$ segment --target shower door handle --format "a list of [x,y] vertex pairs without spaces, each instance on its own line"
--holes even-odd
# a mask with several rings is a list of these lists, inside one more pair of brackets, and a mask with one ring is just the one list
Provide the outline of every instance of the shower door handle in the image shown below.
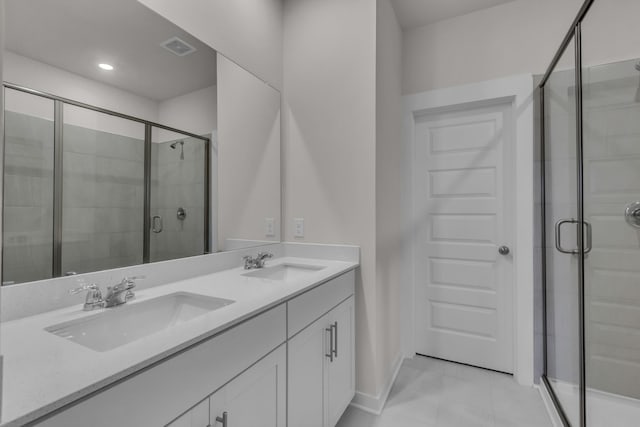
[[[558,251],[562,253],[575,255],[581,252],[577,249],[573,249],[569,250],[562,247],[561,234],[562,226],[565,224],[577,224],[580,222],[575,219],[562,219],[555,223],[555,246]],[[583,226],[586,227],[586,245],[584,251],[585,255],[586,254],[590,253],[592,249],[592,227],[590,223],[586,221],[583,221]]]
[[163,228],[163,221],[162,217],[158,215],[154,215],[152,218],[151,225],[151,229],[154,233],[158,233],[162,232]]

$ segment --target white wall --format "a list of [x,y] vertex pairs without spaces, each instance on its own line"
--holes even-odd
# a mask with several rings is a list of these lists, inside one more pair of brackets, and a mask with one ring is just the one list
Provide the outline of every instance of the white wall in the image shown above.
[[[280,185],[280,93],[222,55],[218,54],[217,66],[218,72],[218,150],[220,161],[218,165],[218,243],[220,248],[225,250],[224,244],[226,239],[243,239],[280,241],[281,190]],[[275,225],[275,236],[265,236],[265,218],[273,218]]]
[[[357,244],[361,247],[361,267],[356,286],[356,348],[357,390],[372,395],[377,394],[378,348],[376,342],[377,328],[375,221],[375,49],[376,3],[369,0],[286,0],[284,4],[284,100],[283,107],[285,191],[284,216],[284,240]],[[295,239],[293,231],[293,218],[305,218],[305,239]]]
[[184,0],[180,1],[168,0],[138,0],[142,3],[209,45],[216,50],[280,90],[282,86],[282,0]]
[[[4,57],[3,59],[4,43],[4,32],[0,27],[0,82],[4,82],[3,69],[3,65]],[[4,158],[4,140],[2,136],[4,135],[4,114],[0,114],[0,158]],[[4,23],[4,2],[0,2],[0,22]],[[0,349],[0,380],[2,377],[3,364],[1,347]],[[3,185],[3,166],[0,166],[0,189]],[[0,105],[4,105],[3,95],[4,91],[0,89]],[[2,215],[2,204],[0,204],[0,218]],[[2,391],[0,387],[0,403],[2,400]],[[0,236],[2,236],[2,224],[0,224]],[[2,273],[0,270],[0,285],[2,282]],[[2,415],[1,404],[0,406],[0,420]],[[0,245],[0,257],[2,254],[2,249]]]
[[[410,94],[435,89],[488,80],[522,73],[537,74],[544,72],[584,0],[516,0],[502,5],[405,31],[403,42],[403,94]],[[634,0],[608,0],[603,3],[609,8],[616,3],[629,9],[627,16],[631,19],[638,16],[640,3]],[[608,44],[613,49],[621,40]],[[617,21],[609,21],[610,26]]]
[[[73,100],[153,121],[158,121],[158,103],[122,90],[69,72],[49,65],[5,50],[4,55],[4,79],[8,82],[49,93]],[[126,120],[71,106],[66,106],[64,118],[65,123],[142,139],[144,138],[144,125]],[[12,104],[6,106],[13,111],[47,118],[51,113],[37,111],[35,103],[30,102],[31,97],[27,96],[12,97]],[[48,111],[50,106],[45,106]]]
[[158,122],[165,125],[200,135],[211,134],[217,127],[217,89],[215,85],[160,102],[158,108]]
[[400,291],[403,278],[403,261],[409,259],[404,240],[406,236],[403,224],[403,192],[405,187],[403,162],[405,157],[402,135],[402,100],[401,96],[402,62],[402,32],[391,4],[390,0],[377,0],[376,70],[376,266],[377,308],[379,365],[378,372],[378,384],[384,386],[385,382],[392,377],[395,363],[401,360],[400,325]]

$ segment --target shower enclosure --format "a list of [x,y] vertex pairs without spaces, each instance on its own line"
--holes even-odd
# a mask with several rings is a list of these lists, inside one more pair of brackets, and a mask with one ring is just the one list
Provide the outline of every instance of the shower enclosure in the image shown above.
[[[602,46],[601,19],[615,19],[607,14],[607,1],[586,0],[539,86],[540,102],[542,251],[544,318],[544,371],[542,384],[550,394],[564,424],[574,426],[638,426],[640,421],[640,58],[633,58],[633,52],[619,56],[632,59],[602,64],[602,57],[611,57],[612,46]],[[617,25],[615,38],[640,41],[640,28]],[[635,54],[640,56],[640,44]]]
[[4,172],[3,285],[202,254],[209,250],[209,135],[202,136],[41,92],[5,83],[5,145]]

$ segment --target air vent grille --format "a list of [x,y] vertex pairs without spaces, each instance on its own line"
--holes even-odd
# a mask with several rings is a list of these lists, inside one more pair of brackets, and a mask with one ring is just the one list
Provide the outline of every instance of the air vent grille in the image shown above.
[[174,37],[162,43],[161,46],[178,56],[185,56],[192,53],[196,51],[196,48],[189,44],[183,40],[177,37]]

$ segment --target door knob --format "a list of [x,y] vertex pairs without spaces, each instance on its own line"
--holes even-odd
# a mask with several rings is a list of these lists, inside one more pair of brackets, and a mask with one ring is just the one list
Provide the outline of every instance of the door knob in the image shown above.
[[508,246],[502,245],[504,246],[500,246],[498,249],[499,254],[503,255],[507,255],[510,253],[510,249]]

